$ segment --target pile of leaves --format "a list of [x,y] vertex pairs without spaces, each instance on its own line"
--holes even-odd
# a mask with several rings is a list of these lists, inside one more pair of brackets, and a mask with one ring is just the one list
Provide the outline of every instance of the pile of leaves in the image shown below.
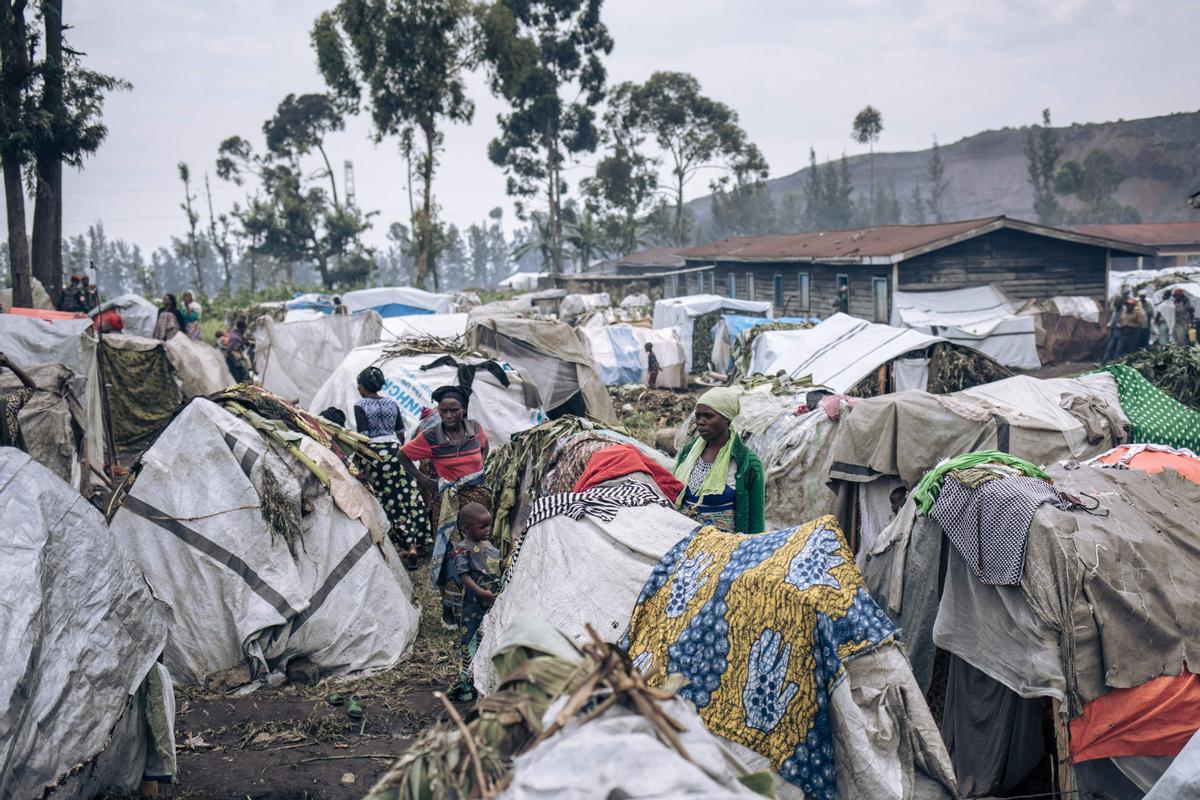
[[1191,408],[1200,410],[1200,347],[1186,345],[1172,344],[1161,347],[1143,350],[1123,357],[1115,362],[1130,366],[1163,392]]
[[[671,390],[651,390],[643,386],[614,386],[608,388],[614,407],[622,424],[631,435],[648,444],[654,445],[654,433],[662,428],[678,428],[693,410],[697,395],[692,392],[679,392]],[[625,410],[627,404],[631,409]]]
[[416,338],[407,338],[386,346],[383,351],[384,356],[388,358],[424,355],[446,354],[461,357],[476,355],[461,337],[447,339],[431,335],[426,335]]
[[939,343],[933,346],[933,353],[930,366],[929,391],[936,394],[947,394],[1013,376],[1012,371],[990,357],[976,351],[960,347],[947,343]]

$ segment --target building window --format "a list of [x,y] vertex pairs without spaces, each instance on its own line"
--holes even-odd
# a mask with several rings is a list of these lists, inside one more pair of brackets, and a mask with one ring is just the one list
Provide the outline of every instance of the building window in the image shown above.
[[799,306],[802,311],[810,311],[810,275],[807,273],[798,273],[798,286]]
[[776,274],[773,279],[773,304],[778,308],[782,309],[784,305],[783,279],[782,275]]
[[747,272],[746,276],[747,294],[747,300],[755,300],[756,295],[755,288],[755,275],[751,272]]
[[874,316],[874,322],[879,323],[887,323],[889,318],[888,288],[889,284],[889,279],[885,277],[874,277],[872,280],[872,292]]
[[848,314],[850,313],[850,279],[848,274],[840,274],[836,276],[836,285],[837,289],[834,302],[835,310]]
[[736,283],[736,273],[730,272],[727,277],[728,284],[727,289],[729,299],[730,298],[737,298]]
[[709,273],[709,294],[716,295],[716,286],[715,269]]

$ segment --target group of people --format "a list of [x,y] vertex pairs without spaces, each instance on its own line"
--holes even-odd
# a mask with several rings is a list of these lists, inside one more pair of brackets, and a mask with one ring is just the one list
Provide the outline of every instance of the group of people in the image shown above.
[[97,289],[90,284],[89,276],[81,274],[71,274],[68,285],[61,292],[56,305],[59,311],[79,313],[88,313],[100,305]]
[[1112,360],[1148,347],[1172,344],[1188,345],[1196,340],[1196,313],[1193,303],[1181,287],[1163,290],[1158,302],[1154,302],[1154,289],[1142,289],[1136,297],[1127,289],[1118,297],[1114,298],[1107,323],[1108,337],[1102,362],[1107,363]]
[[[468,418],[472,389],[462,385],[445,385],[432,392],[433,409],[427,409],[410,437],[406,435],[404,417],[397,402],[384,394],[386,379],[378,366],[364,369],[356,378],[358,398],[353,407],[354,427],[367,438],[375,459],[359,459],[360,475],[382,504],[391,526],[390,536],[409,570],[417,569],[420,557],[429,553],[432,582],[441,589],[443,626],[459,630],[460,674],[449,694],[460,701],[475,698],[468,667],[478,647],[481,621],[498,594],[502,569],[498,548],[492,543],[492,494],[482,479],[489,450],[487,433],[477,420]],[[673,500],[680,510],[703,523],[736,533],[758,533],[764,531],[764,471],[761,463],[732,426],[741,409],[737,392],[717,387],[701,396],[695,408],[696,435],[678,454],[674,474],[684,488]],[[335,424],[346,425],[345,413],[330,407],[320,415]]]
[[179,301],[173,293],[164,293],[153,333],[154,338],[165,341],[170,339],[177,333],[182,332],[195,339],[201,339],[201,324],[202,307],[195,299],[192,291],[185,291]]

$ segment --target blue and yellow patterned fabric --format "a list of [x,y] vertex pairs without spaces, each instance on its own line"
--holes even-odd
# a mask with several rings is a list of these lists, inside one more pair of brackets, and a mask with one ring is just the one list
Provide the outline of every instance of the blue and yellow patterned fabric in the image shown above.
[[689,681],[679,694],[693,702],[709,731],[765,755],[783,778],[801,788],[809,798],[835,798],[836,784],[829,696],[845,675],[843,662],[894,639],[898,631],[870,595],[834,517],[823,517],[804,526],[749,536],[702,526],[678,543],[655,567],[635,606],[625,642],[633,662],[657,684],[678,673]]

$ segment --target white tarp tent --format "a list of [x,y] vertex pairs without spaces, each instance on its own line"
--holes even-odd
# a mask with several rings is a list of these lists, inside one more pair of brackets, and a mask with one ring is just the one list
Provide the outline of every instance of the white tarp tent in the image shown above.
[[577,334],[594,359],[596,368],[603,382],[608,386],[644,383],[646,379],[647,356],[645,346],[651,344],[660,367],[657,388],[680,388],[686,385],[685,356],[679,327],[652,329],[625,324],[576,328]]
[[464,335],[467,327],[468,313],[406,315],[391,317],[383,319],[383,327],[382,340],[387,341],[432,337],[447,339],[459,338]]
[[255,342],[255,370],[263,387],[285,399],[306,405],[328,377],[354,348],[380,341],[383,328],[379,314],[367,313],[352,315],[331,315],[300,322],[278,322],[269,317],[260,318],[253,331]]
[[340,297],[350,313],[354,314],[369,310],[374,311],[384,318],[425,314],[446,314],[452,311],[452,297],[447,294],[436,294],[412,287],[378,287],[347,292]]
[[609,294],[605,292],[586,294],[573,293],[565,295],[559,306],[559,318],[566,321],[583,314],[594,311],[611,308],[612,304]]
[[[331,452],[298,433],[295,444],[330,477],[329,490],[297,459],[271,444],[248,423],[202,397],[189,403],[143,456],[134,482],[112,519],[111,529],[173,615],[163,662],[181,683],[196,683],[210,674],[248,664],[252,679],[283,669],[290,660],[307,657],[324,673],[356,672],[391,667],[406,651],[416,635],[420,613],[412,601],[412,585],[387,535],[386,515],[374,498]],[[264,505],[290,510],[299,527],[289,535],[274,528],[264,515]]]
[[897,291],[893,293],[891,324],[896,327],[913,329],[928,334],[941,336],[952,343],[971,347],[990,356],[1005,366],[1021,369],[1037,369],[1042,366],[1037,353],[1036,321],[1033,317],[1018,315],[1015,305],[994,285],[985,285],[954,290],[925,292]]
[[[420,410],[432,406],[432,392],[441,385],[458,385],[458,368],[449,364],[427,369],[421,369],[439,359],[437,354],[389,357],[384,355],[385,345],[380,343],[355,349],[346,357],[316,394],[309,406],[312,413],[317,414],[329,407],[336,407],[346,414],[348,427],[355,429],[353,407],[359,396],[356,389],[357,375],[368,366],[377,366],[384,372],[386,382],[381,394],[396,400],[404,417],[406,431],[411,434],[418,427]],[[505,364],[503,368],[509,384],[506,388],[487,370],[477,369],[472,387],[473,393],[467,416],[481,422],[493,448],[508,441],[511,434],[527,429],[547,419],[542,409],[530,403],[536,392],[529,392],[524,375]],[[478,364],[485,360],[480,358],[455,358],[457,363]]]
[[1109,275],[1108,292],[1108,298],[1119,296],[1125,288],[1133,289],[1139,285],[1158,282],[1163,279],[1177,276],[1186,282],[1190,278],[1194,280],[1200,278],[1200,266],[1181,266],[1154,270],[1111,271]]
[[[4,448],[0,450],[0,583],[4,588],[4,602],[0,604],[0,646],[6,656],[0,664],[0,796],[7,798],[42,798],[52,786],[54,798],[92,798],[110,789],[122,793],[136,789],[143,777],[166,777],[173,772],[174,744],[168,732],[149,729],[158,721],[173,726],[173,713],[161,703],[170,692],[169,675],[155,662],[167,637],[166,615],[135,565],[127,559],[100,514],[80,494],[18,449]],[[147,757],[157,740],[171,753],[170,763]],[[151,708],[151,683],[158,691],[158,703]]]
[[696,317],[716,311],[731,313],[746,312],[763,314],[767,318],[773,318],[773,306],[770,302],[733,299],[709,294],[703,294],[659,300],[654,304],[653,325],[655,329],[670,327],[680,327],[682,334],[682,342],[685,353],[685,368],[688,372],[707,366],[693,364],[693,323]]
[[517,272],[498,282],[499,288],[520,291],[530,291],[537,289],[539,278],[548,277],[549,273],[539,273]]
[[158,315],[158,308],[155,304],[143,297],[133,293],[126,293],[103,303],[96,309],[89,313],[93,320],[96,314],[110,309],[115,308],[121,317],[123,325],[122,333],[145,337],[152,337]]
[[181,332],[176,334],[165,343],[166,354],[176,375],[184,399],[211,394],[223,390],[234,383],[223,354],[212,346],[196,340]]
[[[844,314],[836,313],[811,329],[763,332],[754,341],[751,374],[775,375],[782,370],[795,379],[810,377],[814,384],[824,386],[837,393],[845,393],[878,368],[911,351],[922,350],[946,339],[888,325],[872,323]],[[925,388],[919,376],[903,382],[903,388]]]

